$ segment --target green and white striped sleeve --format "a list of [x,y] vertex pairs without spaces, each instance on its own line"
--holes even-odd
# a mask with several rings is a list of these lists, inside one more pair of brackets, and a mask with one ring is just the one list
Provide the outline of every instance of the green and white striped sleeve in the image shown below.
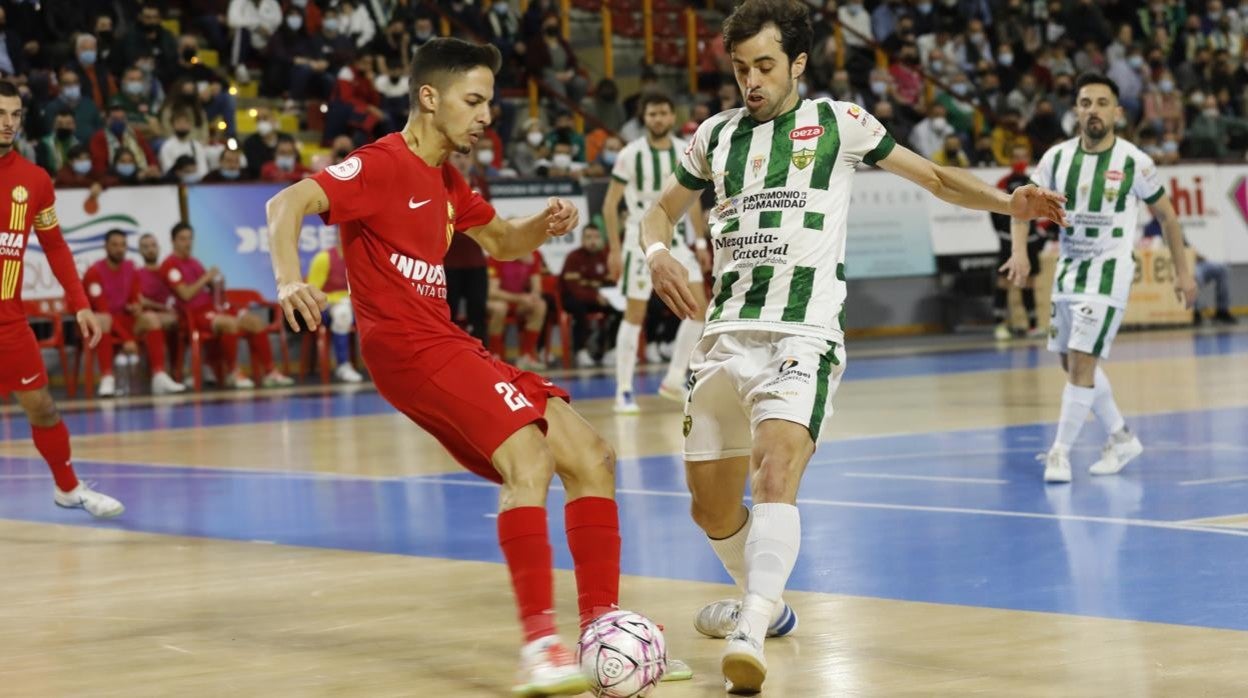
[[705,120],[698,128],[693,138],[681,152],[673,173],[679,183],[688,190],[701,190],[711,186],[713,177],[711,172],[708,146],[712,131],[719,125],[725,122],[728,112]]

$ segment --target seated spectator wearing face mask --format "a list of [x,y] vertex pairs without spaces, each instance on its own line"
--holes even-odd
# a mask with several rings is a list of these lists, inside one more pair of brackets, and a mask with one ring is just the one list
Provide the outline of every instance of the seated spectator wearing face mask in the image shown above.
[[228,149],[222,152],[218,168],[209,173],[202,181],[206,183],[228,183],[244,181],[249,181],[253,179],[244,166],[242,152],[237,149]]
[[110,163],[115,163],[119,152],[127,152],[131,154],[136,165],[138,174],[147,177],[159,178],[161,174],[155,154],[145,138],[134,130],[127,120],[124,102],[119,99],[114,99],[110,106],[109,114],[104,127],[93,135],[89,145],[95,173],[101,175],[107,171]]
[[117,185],[119,182],[116,177],[109,174],[94,174],[90,153],[84,145],[76,145],[69,150],[63,165],[57,173],[55,179],[55,185],[58,189],[63,188],[93,188],[97,187],[101,189]]
[[291,183],[298,182],[311,173],[300,161],[297,147],[294,140],[288,136],[283,135],[278,142],[274,160],[262,166],[260,180],[268,182],[278,182]]

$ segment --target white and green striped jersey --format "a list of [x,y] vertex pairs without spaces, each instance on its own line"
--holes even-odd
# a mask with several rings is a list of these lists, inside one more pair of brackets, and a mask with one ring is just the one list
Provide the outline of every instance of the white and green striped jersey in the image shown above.
[[[662,186],[674,171],[678,161],[678,153],[686,148],[687,144],[684,140],[674,137],[669,137],[670,145],[665,149],[658,149],[652,146],[645,135],[627,144],[620,152],[611,173],[612,178],[624,185],[624,201],[628,213],[622,244],[625,249],[632,249],[640,244],[640,224],[646,210],[660,198]],[[686,243],[684,219],[678,223],[673,244]]]
[[1080,146],[1080,139],[1076,137],[1053,146],[1042,157],[1031,177],[1037,185],[1065,193],[1069,225],[1060,235],[1060,250],[1052,296],[1053,300],[1096,300],[1121,308],[1125,308],[1134,276],[1133,248],[1138,235],[1139,201],[1152,205],[1166,193],[1153,159],[1133,144],[1117,136],[1111,149],[1098,153],[1085,152]]
[[869,112],[857,105],[825,98],[801,100],[795,108],[763,124],[753,120],[745,109],[728,110],[702,123],[689,147],[684,150],[675,177],[689,190],[714,186],[717,203],[711,214],[715,282],[712,302],[708,308],[705,335],[734,330],[763,330],[843,342],[843,308],[846,296],[844,263],[852,177],[859,162],[874,164],[889,155],[896,142]]

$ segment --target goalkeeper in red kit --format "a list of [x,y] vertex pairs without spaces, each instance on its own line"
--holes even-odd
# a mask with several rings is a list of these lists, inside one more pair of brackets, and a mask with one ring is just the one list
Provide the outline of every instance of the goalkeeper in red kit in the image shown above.
[[54,503],[65,508],[80,508],[99,518],[115,517],[125,510],[118,500],[95,491],[78,480],[72,466],[69,434],[48,389],[48,379],[36,338],[27,321],[21,297],[24,269],[23,261],[32,228],[78,322],[85,343],[95,347],[102,333],[90,309],[69,247],[63,239],[55,211],[53,184],[46,171],[23,158],[13,147],[22,122],[24,109],[18,90],[10,81],[0,81],[0,222],[7,223],[0,231],[0,358],[0,393],[13,393],[30,421],[33,441],[52,472],[55,483]]
[[553,476],[558,475],[566,491],[565,525],[575,571],[581,627],[618,605],[620,543],[612,448],[568,405],[569,395],[540,376],[498,361],[475,339],[453,324],[447,302],[443,259],[454,235],[468,235],[495,259],[510,260],[528,255],[549,237],[567,234],[577,226],[579,214],[569,201],[551,198],[546,209],[528,218],[503,220],[447,160],[451,152],[469,153],[490,123],[490,102],[500,58],[497,49],[454,39],[435,39],[418,49],[410,68],[412,107],[406,127],[359,149],[338,164],[277,194],[267,205],[272,257],[280,301],[289,321],[317,328],[326,296],[302,281],[296,245],[303,215],[320,214],[326,223],[339,225],[363,357],[380,395],[433,436],[468,470],[502,485],[496,533],[510,573],[525,640],[516,692],[527,695],[565,695],[588,690],[574,657],[554,632],[552,555],[547,528],[546,496]]

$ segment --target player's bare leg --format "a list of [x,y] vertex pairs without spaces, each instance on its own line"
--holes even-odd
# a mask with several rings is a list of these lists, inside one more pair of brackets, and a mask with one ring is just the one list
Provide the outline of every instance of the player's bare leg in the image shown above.
[[[763,653],[764,638],[772,633],[778,607],[785,613],[782,595],[800,548],[800,520],[796,504],[796,496],[806,465],[815,449],[807,426],[784,420],[766,419],[756,428],[748,468],[753,505],[748,516],[749,527],[743,541],[744,561],[744,597],[735,627],[728,637],[720,665],[734,692],[755,692],[761,689],[767,669]],[[706,472],[696,486],[705,488],[701,495],[695,495],[696,516],[706,522],[712,533],[740,536],[746,522],[738,500],[729,509],[729,496],[713,494]],[[720,485],[726,489],[745,483],[740,479],[740,459],[734,459],[734,481]]]
[[252,362],[258,362],[262,370],[262,386],[267,387],[284,387],[293,385],[295,381],[278,370],[274,363],[267,321],[252,313],[245,313],[239,319],[239,328],[247,340],[249,347]]
[[158,395],[184,392],[186,387],[172,379],[166,369],[166,343],[162,318],[154,312],[144,310],[136,319],[135,332],[145,344],[152,376],[151,381],[152,394]]
[[506,301],[498,300],[489,300],[486,305],[488,321],[487,323],[489,342],[488,350],[496,357],[501,360],[506,360],[506,352],[504,332],[506,318],[510,308]]
[[238,366],[237,349],[240,327],[238,318],[227,314],[217,314],[212,321],[212,329],[221,348],[225,364],[226,376],[224,380],[224,386],[239,389],[255,388],[254,382],[240,371]]
[[517,303],[517,312],[522,318],[524,322],[521,334],[521,341],[520,354],[516,362],[516,366],[524,370],[537,370],[541,369],[541,363],[537,356],[537,346],[541,331],[545,324],[547,310],[545,300],[541,297],[529,296]]
[[704,320],[707,302],[704,284],[699,281],[690,283],[689,288],[696,302],[697,313],[694,317],[682,320],[678,328],[674,342],[672,354],[668,369],[659,389],[659,395],[670,400],[683,403],[687,397],[686,376],[692,351],[701,337],[705,325]]
[[85,483],[79,481],[72,466],[69,433],[46,386],[35,390],[14,392],[16,399],[24,410],[31,425],[32,437],[36,447],[47,463],[55,480],[54,502],[59,506],[67,508],[81,508],[97,518],[113,518],[124,512],[124,506],[115,499],[93,490]]
[[647,301],[628,298],[623,318],[617,331],[616,354],[616,400],[614,409],[617,414],[636,414],[640,411],[635,401],[633,385],[642,325],[646,317]]
[[114,375],[114,358],[115,350],[112,336],[111,336],[113,321],[112,314],[105,312],[95,312],[94,315],[100,326],[102,335],[100,343],[95,347],[100,375],[97,393],[98,397],[113,397],[116,393],[116,383]]
[[511,435],[494,452],[492,462],[502,479],[498,523],[499,541],[510,572],[525,640],[515,692],[521,695],[574,695],[588,689],[588,684],[573,655],[560,640],[556,633],[553,598],[553,562],[547,527],[546,496],[555,468],[555,458],[540,429],[531,423]]

